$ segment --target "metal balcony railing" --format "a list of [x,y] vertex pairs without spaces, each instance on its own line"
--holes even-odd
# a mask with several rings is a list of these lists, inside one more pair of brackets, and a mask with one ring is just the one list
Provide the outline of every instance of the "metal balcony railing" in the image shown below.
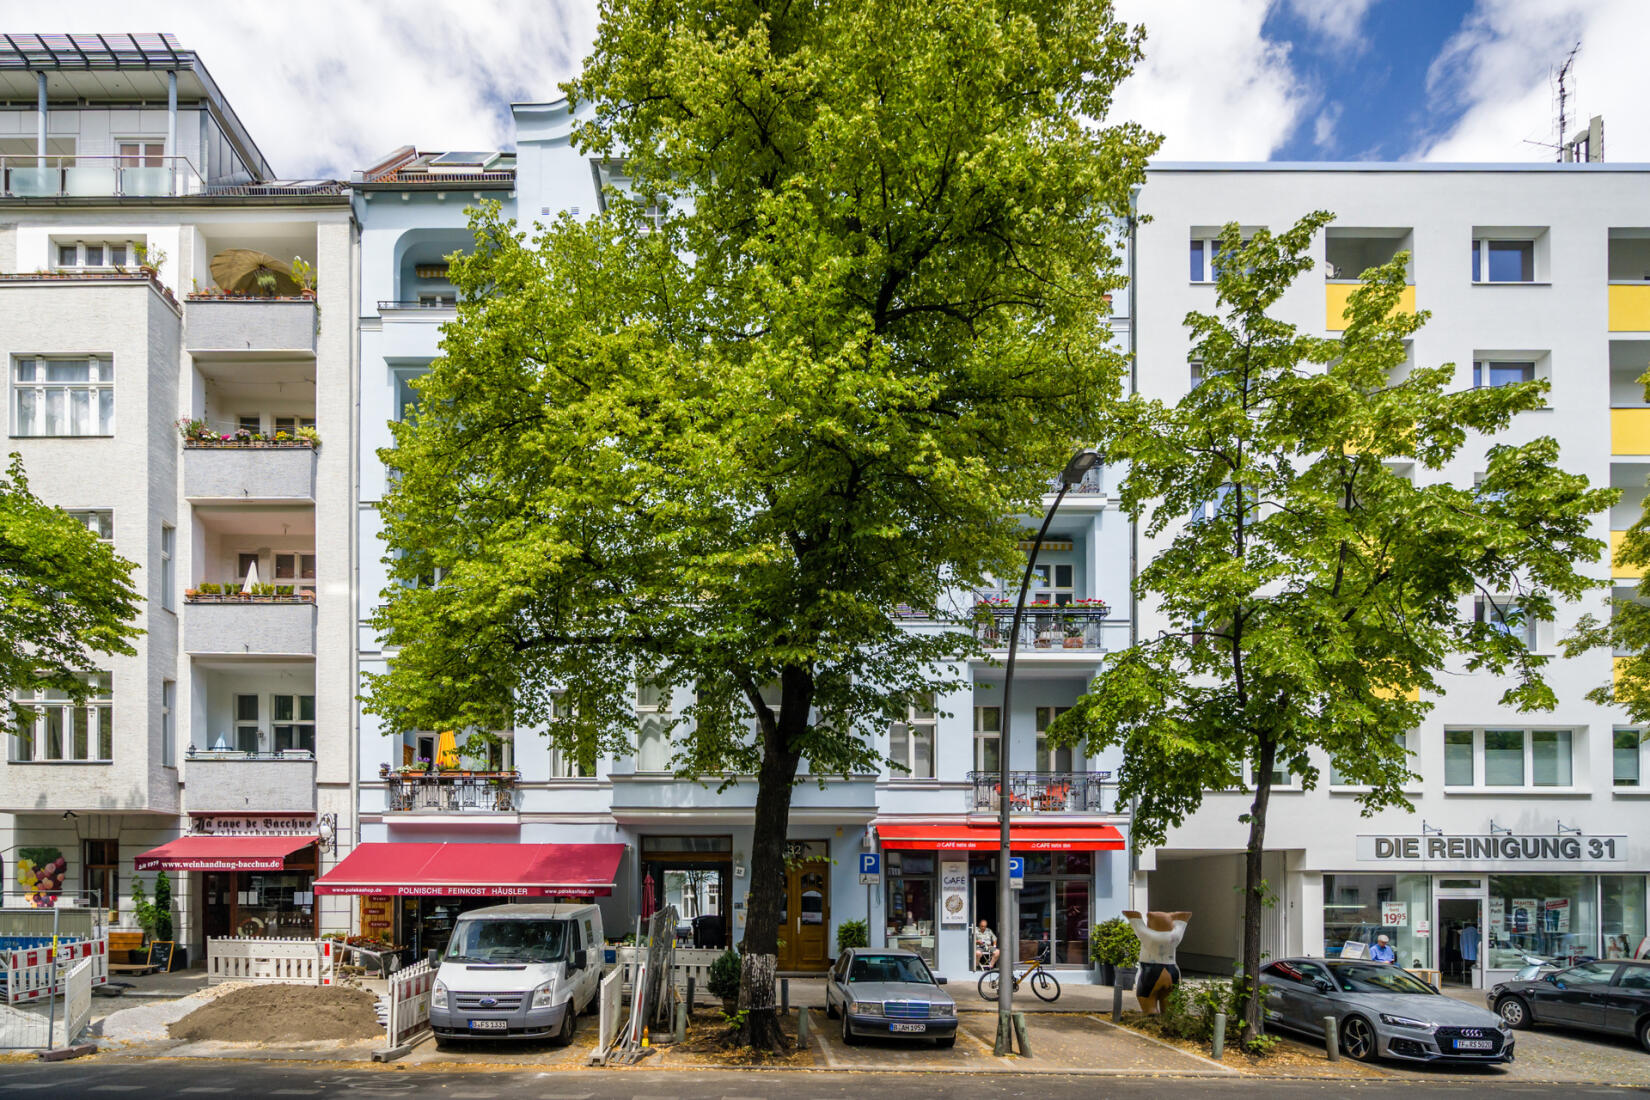
[[[1010,813],[1081,813],[1096,814],[1115,813],[1117,808],[1116,787],[1109,771],[1054,772],[1015,772],[1010,773]],[[1000,776],[994,772],[970,772],[969,777],[972,786],[971,807],[974,812],[1000,812]]]
[[[1102,479],[1102,468],[1094,467],[1084,473],[1080,482],[1067,491],[1068,496],[1100,494],[1103,490]],[[1060,482],[1059,478],[1052,478],[1046,491],[1049,496],[1058,493],[1060,489]]]
[[[1100,650],[1105,648],[1103,625],[1111,610],[1103,604],[1076,604],[1058,605],[1034,603],[1026,605],[1020,628],[1019,649],[1055,649]],[[1014,606],[982,604],[976,612],[975,634],[987,649],[1008,649],[1014,617]]]
[[422,773],[392,773],[386,777],[386,809],[390,811],[491,812],[513,812],[517,807],[518,772]]

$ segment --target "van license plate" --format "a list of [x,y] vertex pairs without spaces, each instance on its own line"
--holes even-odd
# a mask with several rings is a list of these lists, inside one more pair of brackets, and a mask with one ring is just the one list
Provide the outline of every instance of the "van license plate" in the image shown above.
[[1489,1040],[1469,1040],[1464,1039],[1455,1041],[1454,1046],[1456,1050],[1493,1050],[1493,1042]]
[[909,1023],[895,1022],[890,1025],[891,1031],[896,1032],[921,1033],[926,1031],[926,1024],[920,1023]]
[[497,1019],[470,1019],[468,1023],[471,1030],[503,1031],[508,1029],[508,1021]]

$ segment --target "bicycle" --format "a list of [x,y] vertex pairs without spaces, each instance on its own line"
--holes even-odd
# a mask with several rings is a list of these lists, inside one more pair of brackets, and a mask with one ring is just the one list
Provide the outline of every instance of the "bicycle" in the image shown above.
[[[1059,983],[1053,974],[1044,964],[1044,959],[1050,955],[1052,943],[1045,943],[1043,949],[1035,959],[1025,964],[1026,968],[1023,972],[1014,974],[1012,986],[1014,992],[1019,992],[1022,982],[1030,980],[1032,990],[1040,1000],[1051,1003],[1057,1000],[1060,994]],[[1000,987],[1000,973],[995,969],[982,974],[977,989],[983,999],[993,1002],[999,1001]]]

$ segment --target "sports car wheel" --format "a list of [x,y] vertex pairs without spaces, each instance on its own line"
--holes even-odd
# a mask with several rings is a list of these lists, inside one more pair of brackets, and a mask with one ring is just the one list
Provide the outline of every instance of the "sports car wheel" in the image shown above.
[[1378,1046],[1377,1036],[1371,1024],[1360,1016],[1349,1016],[1342,1021],[1340,1027],[1340,1043],[1342,1051],[1348,1056],[1359,1061],[1370,1062],[1375,1060]]
[[1508,1026],[1515,1029],[1529,1028],[1531,1022],[1529,1008],[1522,998],[1510,995],[1499,998],[1495,1005],[1495,1011]]

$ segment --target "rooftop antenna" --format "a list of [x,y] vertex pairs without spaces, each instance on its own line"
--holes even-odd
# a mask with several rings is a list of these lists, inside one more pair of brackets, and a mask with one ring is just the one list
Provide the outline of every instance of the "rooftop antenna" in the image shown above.
[[1571,73],[1576,56],[1581,46],[1579,39],[1568,53],[1553,78],[1556,107],[1556,139],[1552,142],[1543,142],[1525,139],[1527,143],[1538,145],[1555,151],[1555,160],[1561,162],[1565,159],[1564,152],[1568,134],[1568,112],[1569,100],[1572,94]]

